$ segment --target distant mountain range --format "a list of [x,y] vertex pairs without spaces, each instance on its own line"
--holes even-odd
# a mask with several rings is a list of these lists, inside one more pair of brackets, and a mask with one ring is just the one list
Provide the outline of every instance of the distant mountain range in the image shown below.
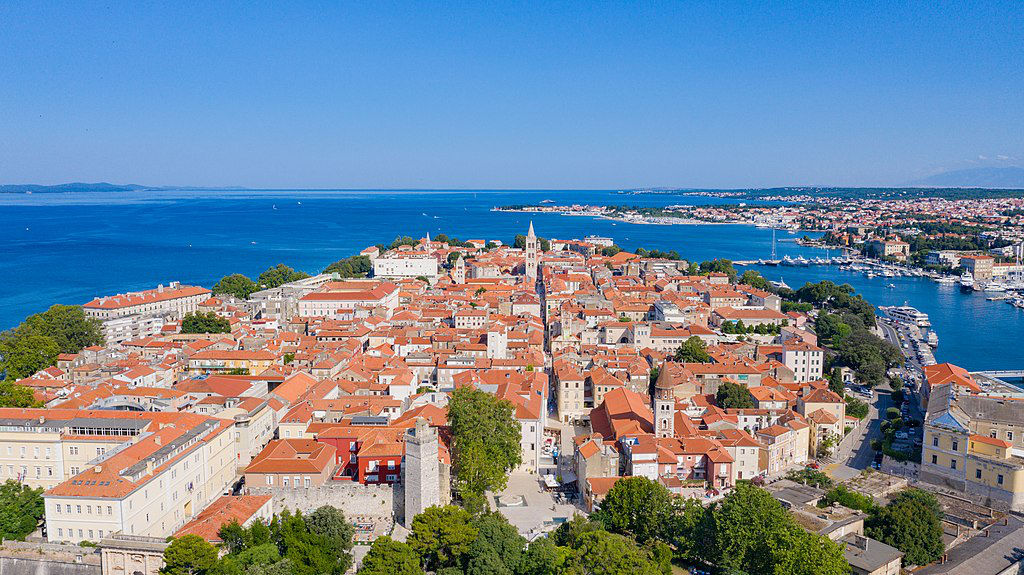
[[240,190],[246,188],[236,187],[203,187],[181,186],[147,186],[135,184],[113,184],[104,182],[92,183],[73,182],[69,183],[53,185],[25,184],[12,184],[0,185],[0,193],[56,193],[79,192],[119,192],[142,191],[177,190],[183,189],[194,190]]
[[153,187],[132,184],[120,185],[103,182],[97,183],[87,183],[75,182],[55,185],[17,184],[0,185],[0,193],[24,193],[28,192],[37,193],[89,192],[116,192],[146,190],[161,189]]
[[911,182],[907,185],[913,186],[934,187],[961,187],[984,188],[1024,188],[1024,167],[982,167],[948,171]]

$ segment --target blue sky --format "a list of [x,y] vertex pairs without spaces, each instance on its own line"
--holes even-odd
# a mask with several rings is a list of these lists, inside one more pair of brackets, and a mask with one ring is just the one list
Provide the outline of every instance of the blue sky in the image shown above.
[[946,169],[1022,163],[1024,137],[1024,3],[884,2],[589,3],[243,2],[156,3],[0,2],[0,183],[88,181],[174,185],[278,187],[555,188],[611,188],[645,186],[713,187],[896,184]]

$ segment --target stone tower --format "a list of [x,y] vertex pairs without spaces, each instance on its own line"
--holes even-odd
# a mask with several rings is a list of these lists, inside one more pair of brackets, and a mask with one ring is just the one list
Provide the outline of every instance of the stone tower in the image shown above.
[[439,443],[437,431],[423,418],[417,418],[415,426],[407,431],[404,437],[406,450],[404,468],[405,527],[410,527],[414,517],[429,507],[441,505],[439,466]]
[[466,266],[463,258],[461,252],[454,264],[452,274],[452,279],[455,284],[466,284]]
[[508,334],[506,329],[502,326],[496,326],[488,329],[486,346],[487,345],[486,357],[490,359],[508,359]]
[[663,371],[664,366],[655,385],[654,395],[652,399],[655,424],[655,433],[656,437],[674,437],[675,399],[673,390],[668,380]]
[[533,225],[531,221],[526,239],[526,257],[525,272],[527,277],[536,280],[538,272],[539,258],[539,253],[538,240],[535,234]]

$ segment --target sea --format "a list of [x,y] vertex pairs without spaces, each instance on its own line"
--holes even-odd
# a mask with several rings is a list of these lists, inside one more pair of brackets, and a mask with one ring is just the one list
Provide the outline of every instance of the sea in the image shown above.
[[[633,224],[589,217],[492,211],[493,206],[537,203],[650,206],[755,202],[698,195],[636,194],[608,190],[544,191],[411,190],[407,191],[184,190],[0,194],[0,329],[9,328],[54,304],[81,304],[97,296],[150,288],[173,281],[211,287],[221,276],[238,272],[253,277],[280,262],[312,274],[368,246],[406,235],[417,238],[442,233],[454,238],[511,241],[533,222],[539,237],[568,239],[594,235],[611,237],[622,248],[676,250],[686,259],[700,261],[716,258],[754,260],[771,256],[772,231],[752,226],[725,224],[663,225]],[[1024,348],[1018,341],[1024,333],[1024,312],[1003,302],[989,302],[981,293],[962,294],[956,286],[941,286],[926,278],[873,278],[829,266],[756,268],[772,281],[782,279],[793,288],[824,279],[850,284],[875,305],[911,305],[928,314],[940,340],[935,359],[956,363],[970,370],[1024,369]],[[777,257],[839,255],[834,252],[796,245],[797,236],[777,231]]]

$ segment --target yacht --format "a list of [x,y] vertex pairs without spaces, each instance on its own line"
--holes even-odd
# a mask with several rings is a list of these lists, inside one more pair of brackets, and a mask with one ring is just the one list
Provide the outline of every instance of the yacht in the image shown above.
[[810,261],[805,258],[802,256],[796,256],[798,257],[793,260],[795,264],[802,267],[806,267],[810,265]]
[[928,315],[906,304],[902,306],[880,306],[879,309],[887,314],[887,316],[899,322],[921,327],[930,327],[930,321]]
[[783,265],[787,266],[791,266],[796,265],[796,262],[789,256],[787,255],[782,258],[781,263]]
[[926,336],[926,342],[929,346],[933,348],[933,349],[937,347],[938,343],[938,338],[937,334],[933,331],[929,330]]
[[781,277],[778,281],[773,281],[769,280],[769,284],[773,286],[774,288],[779,289],[790,289],[790,286],[788,286]]
[[975,288],[975,283],[972,275],[965,271],[961,276],[958,282],[962,290],[967,291],[973,291]]
[[936,283],[944,285],[950,285],[956,283],[956,281],[953,277],[949,276],[943,276],[935,279]]
[[1006,285],[998,281],[992,281],[984,284],[983,289],[986,292],[1006,292]]

